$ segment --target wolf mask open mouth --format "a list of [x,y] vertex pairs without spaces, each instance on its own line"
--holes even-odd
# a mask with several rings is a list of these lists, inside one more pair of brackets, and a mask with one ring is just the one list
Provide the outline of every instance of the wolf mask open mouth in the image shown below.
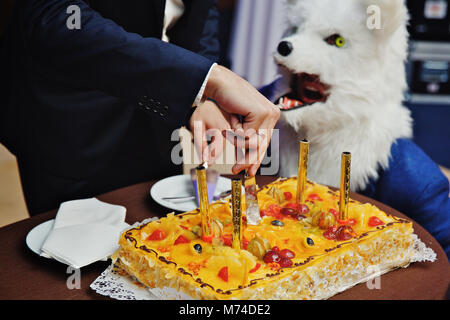
[[299,108],[319,102],[325,102],[329,95],[328,91],[330,86],[321,82],[319,77],[320,76],[306,73],[300,73],[293,75],[291,83],[291,92],[279,99],[279,106],[282,111],[287,111]]

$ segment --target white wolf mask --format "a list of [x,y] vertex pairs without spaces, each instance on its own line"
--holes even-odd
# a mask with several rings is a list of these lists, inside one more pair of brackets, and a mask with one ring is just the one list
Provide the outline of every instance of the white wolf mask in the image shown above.
[[[275,56],[275,61],[280,67],[282,78],[274,84],[276,93],[273,98],[280,98],[280,107],[287,110],[282,112],[280,124],[280,175],[286,177],[296,175],[298,162],[298,142],[306,138],[311,142],[308,178],[317,182],[333,186],[339,186],[341,152],[348,151],[352,153],[351,185],[353,190],[363,190],[371,178],[377,179],[379,168],[387,169],[392,144],[399,138],[412,137],[412,123],[409,110],[402,105],[403,93],[407,89],[404,63],[407,56],[408,36],[406,28],[408,16],[406,7],[403,0],[288,0],[288,28]],[[381,29],[372,29],[379,21]]]

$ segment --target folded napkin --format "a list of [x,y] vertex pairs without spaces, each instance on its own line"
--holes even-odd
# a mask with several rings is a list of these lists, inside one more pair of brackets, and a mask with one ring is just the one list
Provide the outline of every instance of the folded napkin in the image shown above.
[[78,269],[94,262],[108,258],[118,247],[118,242],[121,232],[129,225],[125,221],[126,208],[122,206],[107,204],[95,198],[70,201],[61,204],[56,216],[53,227],[43,245],[41,249],[41,255],[52,258]]

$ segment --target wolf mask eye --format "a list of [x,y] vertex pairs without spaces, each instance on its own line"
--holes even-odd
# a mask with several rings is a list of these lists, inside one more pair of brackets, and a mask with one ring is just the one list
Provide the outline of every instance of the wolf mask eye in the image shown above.
[[288,29],[288,34],[291,35],[297,34],[299,28],[297,27],[299,26],[293,26]]
[[338,34],[334,34],[326,38],[325,41],[330,45],[335,46],[339,48],[341,48],[345,46],[346,42],[345,38]]

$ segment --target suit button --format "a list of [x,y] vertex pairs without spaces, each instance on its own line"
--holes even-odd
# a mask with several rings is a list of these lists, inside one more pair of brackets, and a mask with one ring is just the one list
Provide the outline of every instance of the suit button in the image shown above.
[[143,97],[139,97],[137,102],[138,106],[143,107],[147,106],[149,105],[148,101],[148,97],[146,96],[141,96]]

